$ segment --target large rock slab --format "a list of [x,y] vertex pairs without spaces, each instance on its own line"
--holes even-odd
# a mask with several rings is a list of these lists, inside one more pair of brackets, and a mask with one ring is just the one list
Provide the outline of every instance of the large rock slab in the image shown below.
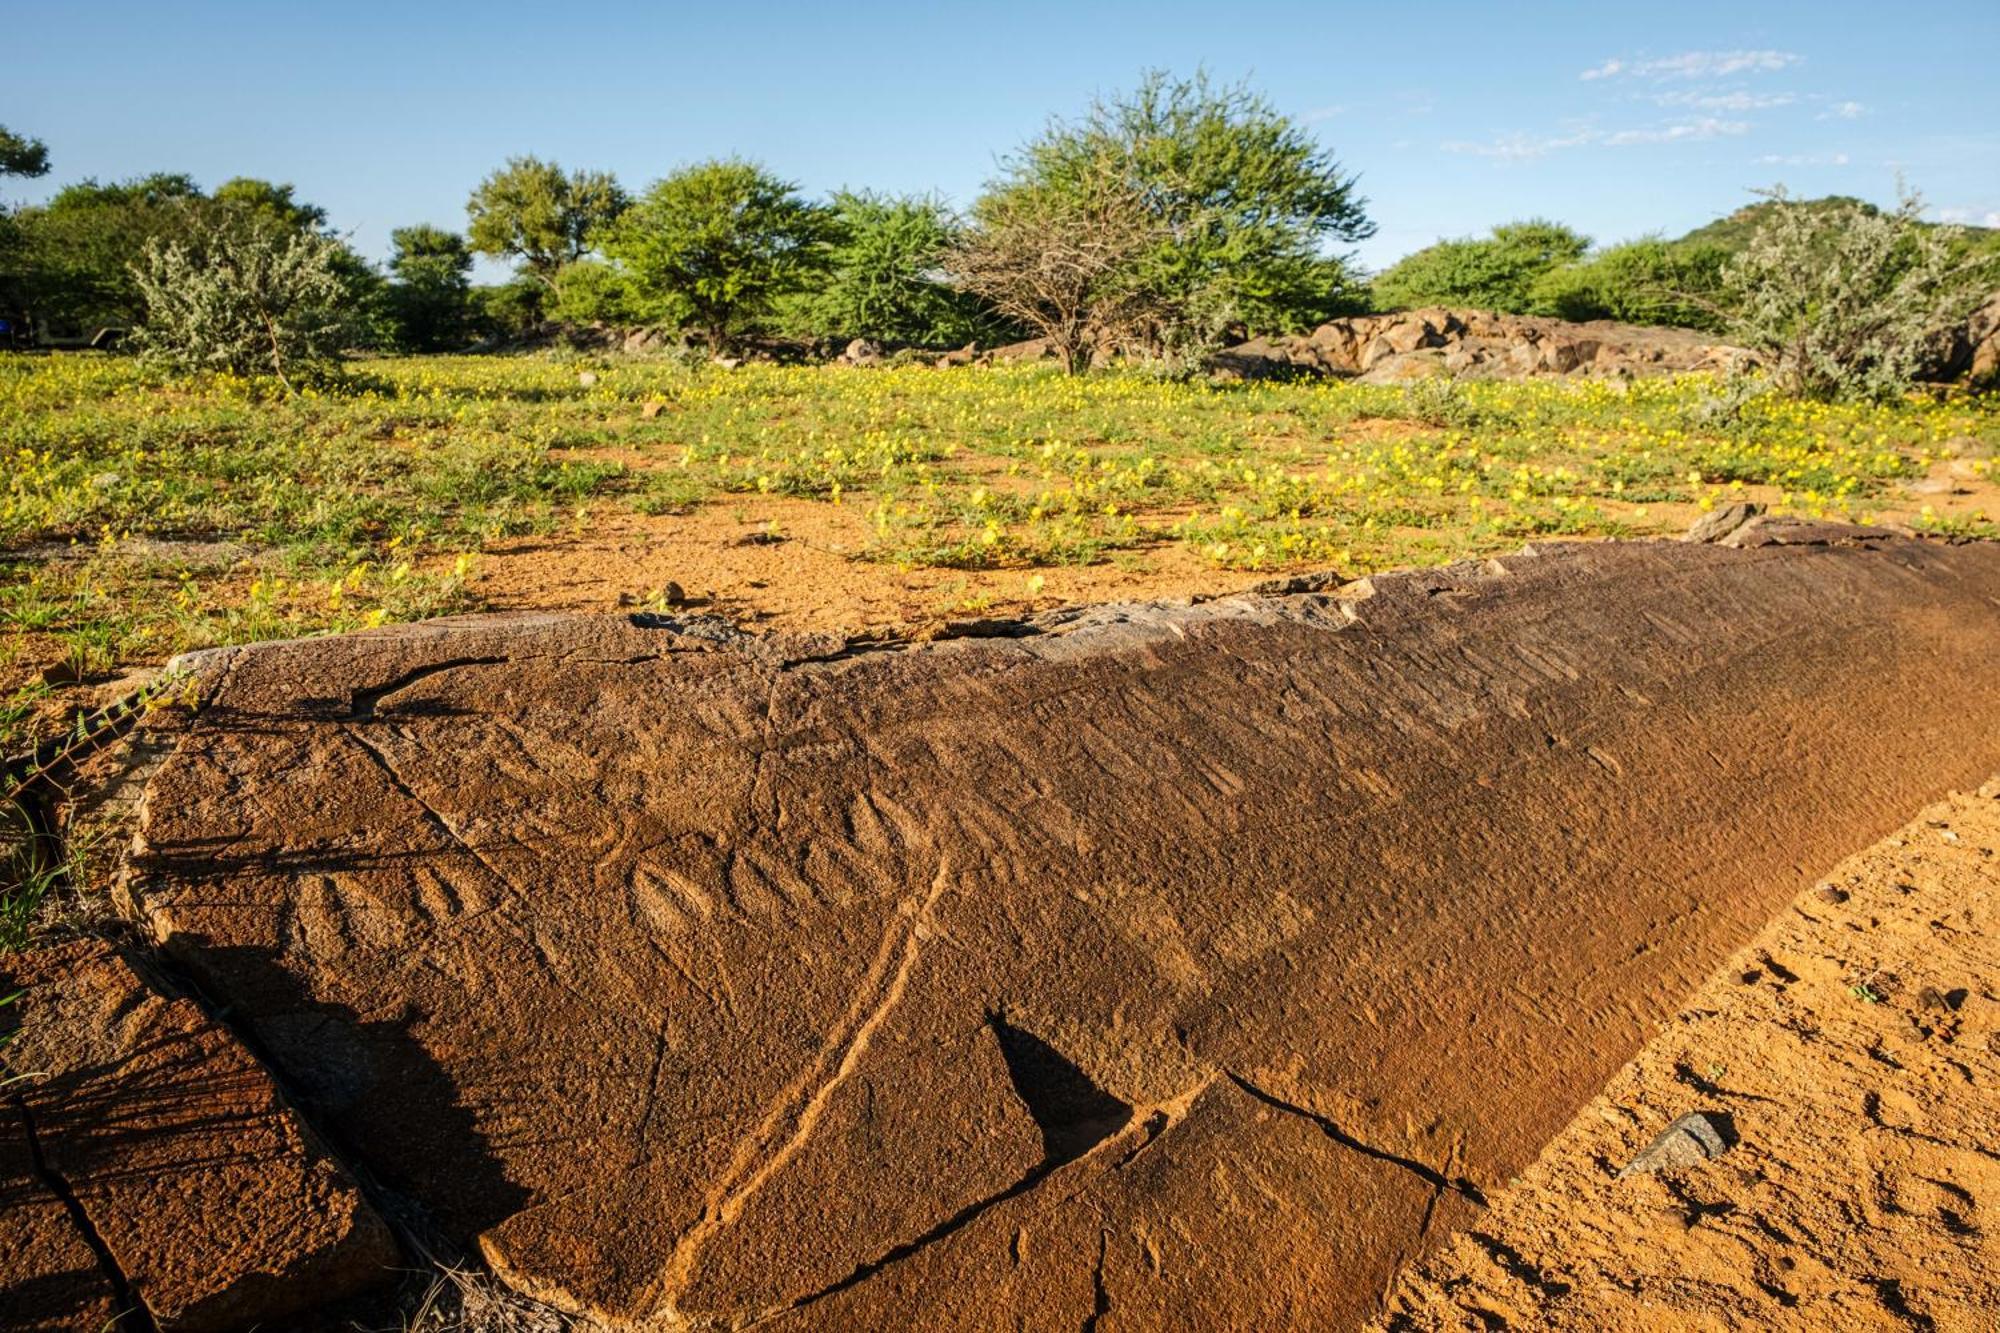
[[239,1043],[188,1000],[157,991],[118,951],[100,941],[81,941],[0,959],[0,993],[19,995],[2,1013],[13,1034],[4,1054],[13,1084],[0,1146],[0,1318],[6,1328],[106,1329],[114,1316],[142,1308],[155,1326],[192,1333],[267,1326],[362,1291],[387,1277],[397,1258],[390,1233],[339,1166],[283,1102],[270,1076]]
[[1696,983],[1820,870],[1946,789],[2000,769],[2000,548],[1833,536],[1808,545],[1581,544],[1339,588],[1314,580],[1200,604],[1105,607],[1036,622],[1023,635],[876,652],[653,617],[475,619],[203,656],[204,702],[150,783],[129,888],[131,910],[250,1028],[332,1137],[525,1292],[632,1327],[979,1328],[1351,1327],[1410,1255],[1479,1212],[1485,1192],[1524,1166]]

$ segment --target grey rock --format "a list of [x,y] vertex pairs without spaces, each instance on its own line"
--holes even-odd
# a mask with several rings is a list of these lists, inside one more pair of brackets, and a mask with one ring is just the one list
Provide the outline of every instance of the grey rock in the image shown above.
[[1616,1179],[1697,1165],[1720,1156],[1733,1147],[1735,1135],[1725,1116],[1713,1113],[1693,1112],[1679,1117],[1617,1173]]
[[1752,519],[1765,512],[1765,505],[1748,502],[1735,502],[1703,515],[1691,525],[1685,537],[1691,543],[1717,542],[1737,531]]

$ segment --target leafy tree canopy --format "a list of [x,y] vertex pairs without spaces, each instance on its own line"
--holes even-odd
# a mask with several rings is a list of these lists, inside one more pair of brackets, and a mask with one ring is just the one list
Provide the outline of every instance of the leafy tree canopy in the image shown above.
[[478,185],[467,202],[470,247],[474,252],[518,260],[525,274],[552,290],[557,286],[562,268],[591,252],[595,235],[618,217],[628,200],[611,173],[591,171],[564,172],[557,164],[528,156],[512,158]]
[[23,136],[0,125],[0,175],[38,177],[46,174],[49,168],[49,159],[46,146],[41,141]]
[[802,287],[810,275],[823,269],[832,228],[828,210],[798,197],[794,186],[750,162],[716,159],[688,167],[659,180],[624,213],[605,238],[604,252],[621,266],[647,313],[699,333],[712,348],[719,348],[754,319],[768,312],[778,297]]
[[979,303],[944,280],[944,257],[959,233],[958,222],[936,198],[840,191],[832,197],[826,272],[803,301],[802,327],[813,334],[932,346],[958,345],[976,336],[985,323]]
[[1305,130],[1243,85],[1215,85],[1204,72],[1183,80],[1155,70],[1130,94],[1098,102],[1078,122],[1057,122],[1014,157],[992,194],[1024,188],[1077,188],[1108,163],[1158,225],[1158,237],[1138,262],[1138,284],[1153,306],[1156,341],[1210,340],[1230,323],[1271,330],[1300,327],[1339,312],[1352,301],[1346,265],[1328,247],[1362,240],[1375,232],[1356,182]]
[[1534,284],[1553,270],[1581,259],[1589,247],[1588,238],[1558,223],[1537,219],[1496,226],[1488,238],[1467,238],[1443,241],[1411,254],[1378,276],[1372,286],[1375,303],[1381,309],[1403,309],[1435,305],[1466,307],[1516,314],[1532,313]]

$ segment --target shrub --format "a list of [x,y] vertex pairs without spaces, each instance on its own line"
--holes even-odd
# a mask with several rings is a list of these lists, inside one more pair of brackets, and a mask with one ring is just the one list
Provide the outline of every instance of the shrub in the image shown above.
[[833,195],[825,275],[802,298],[793,324],[799,332],[820,336],[871,338],[879,341],[935,347],[959,345],[979,335],[986,321],[979,303],[943,280],[943,263],[959,232],[956,221],[940,201],[922,196],[895,197],[843,191]]
[[1468,238],[1443,241],[1411,254],[1378,276],[1371,285],[1374,301],[1378,309],[1393,310],[1437,305],[1461,307],[1515,314],[1532,313],[1534,285],[1554,270],[1579,260],[1587,250],[1589,239],[1564,226],[1543,220],[1531,220],[1496,226],[1488,239]]
[[568,324],[596,324],[629,325],[647,322],[645,312],[629,278],[619,267],[600,260],[584,259],[567,266],[561,273],[555,299],[546,306],[545,313],[552,318]]
[[1528,311],[1576,321],[1604,319],[1715,330],[1721,323],[1714,306],[1728,252],[1716,244],[1675,244],[1657,238],[1647,238],[1603,250],[1583,261],[1549,270],[1531,282]]
[[1781,188],[1768,193],[1776,204],[1739,254],[1723,269],[1720,301],[1729,337],[1764,356],[1778,387],[1795,396],[1817,399],[1882,398],[1906,391],[1956,323],[1962,323],[1997,281],[1994,257],[1967,251],[1957,229],[1923,224],[1921,199],[1905,194],[1894,211],[1879,211],[1844,200],[1834,207],[1794,207]]
[[289,389],[294,376],[323,369],[333,361],[351,334],[353,289],[341,273],[344,246],[316,233],[285,230],[249,214],[228,215],[199,244],[152,242],[134,273],[147,307],[133,336],[143,358],[178,372],[221,371],[242,375],[272,374]]
[[1024,179],[988,192],[975,206],[975,227],[948,253],[947,268],[960,288],[988,303],[1002,316],[1042,335],[1072,375],[1088,370],[1098,345],[1129,337],[1154,305],[1138,274],[1142,258],[1158,244],[1163,228],[1114,164],[1109,162],[1060,185]]

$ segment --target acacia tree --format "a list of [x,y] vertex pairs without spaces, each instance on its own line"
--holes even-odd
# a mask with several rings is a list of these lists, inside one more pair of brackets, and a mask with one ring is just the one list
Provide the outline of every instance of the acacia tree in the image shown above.
[[1071,172],[1060,182],[1022,179],[991,190],[975,204],[973,228],[946,254],[946,270],[961,289],[989,303],[999,314],[1040,334],[1072,375],[1088,370],[1099,344],[1121,341],[1156,307],[1144,285],[1141,262],[1163,241],[1164,227],[1114,161],[1108,159],[1088,170]]
[[562,269],[592,251],[596,234],[614,221],[626,206],[626,196],[611,173],[580,170],[566,173],[556,164],[527,156],[513,158],[477,185],[467,203],[470,248],[478,253],[517,260],[522,271],[553,295],[558,289]]
[[793,185],[750,163],[738,160],[715,160],[684,168],[654,183],[624,214],[604,238],[604,252],[622,267],[636,301],[663,320],[694,331],[716,352],[748,321],[768,312],[776,299],[799,288],[824,266],[830,224],[827,210],[799,198]]
[[1283,331],[1321,320],[1352,306],[1354,294],[1349,262],[1330,247],[1362,240],[1374,233],[1355,180],[1298,125],[1243,85],[1216,85],[1203,73],[1181,80],[1155,70],[1130,94],[1098,102],[1077,122],[1056,122],[1012,158],[995,192],[1023,189],[1091,192],[1097,209],[1110,197],[1100,178],[1109,172],[1155,226],[1151,245],[1134,258],[1133,286],[1150,307],[1138,330],[1151,351],[1197,355],[1233,325]]

